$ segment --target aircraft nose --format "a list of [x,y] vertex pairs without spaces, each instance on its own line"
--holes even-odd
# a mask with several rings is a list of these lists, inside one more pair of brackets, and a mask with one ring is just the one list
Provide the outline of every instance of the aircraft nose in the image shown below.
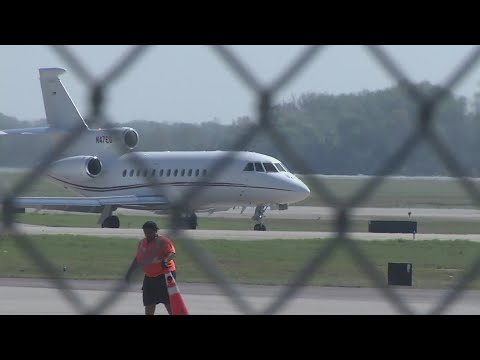
[[310,190],[307,185],[300,180],[296,178],[294,182],[293,180],[293,188],[294,198],[292,202],[298,202],[303,200],[307,198],[310,194]]
[[306,198],[310,195],[310,190],[306,184],[299,180],[298,183],[299,190],[297,191],[303,196],[304,196],[302,200]]

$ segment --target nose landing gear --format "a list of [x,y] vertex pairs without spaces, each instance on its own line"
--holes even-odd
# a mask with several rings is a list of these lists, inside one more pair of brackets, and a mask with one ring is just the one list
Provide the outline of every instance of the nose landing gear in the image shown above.
[[256,223],[254,226],[254,230],[257,231],[265,231],[267,230],[265,225],[263,224],[262,220],[264,216],[264,214],[268,206],[264,205],[260,206],[255,207],[255,212],[252,218],[252,220],[256,221]]

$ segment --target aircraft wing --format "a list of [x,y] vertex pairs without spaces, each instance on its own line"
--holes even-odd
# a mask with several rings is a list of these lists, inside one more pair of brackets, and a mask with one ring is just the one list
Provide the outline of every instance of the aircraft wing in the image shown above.
[[49,134],[58,134],[58,133],[67,135],[66,134],[68,133],[63,129],[57,129],[46,127],[40,127],[36,128],[32,128],[12,129],[0,130],[0,136],[3,135],[28,135]]
[[75,209],[93,210],[102,208],[103,206],[122,207],[157,208],[169,204],[167,199],[163,196],[159,195],[140,196],[132,195],[127,195],[123,196],[89,197],[18,197],[14,199],[14,207],[19,208],[29,208],[77,211]]

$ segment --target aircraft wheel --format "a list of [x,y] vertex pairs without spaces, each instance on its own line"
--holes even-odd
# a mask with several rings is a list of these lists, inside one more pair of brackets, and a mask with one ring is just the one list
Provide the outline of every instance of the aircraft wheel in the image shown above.
[[104,220],[102,224],[102,228],[118,228],[120,227],[120,223],[118,217],[116,216],[109,216]]
[[187,228],[192,229],[196,229],[198,225],[197,221],[197,217],[196,215],[192,215],[192,216],[187,217],[186,221],[187,223]]
[[116,216],[111,216],[111,222],[112,228],[119,228],[120,226],[120,222],[118,217]]
[[254,231],[260,231],[261,229],[261,224],[255,224],[254,227]]

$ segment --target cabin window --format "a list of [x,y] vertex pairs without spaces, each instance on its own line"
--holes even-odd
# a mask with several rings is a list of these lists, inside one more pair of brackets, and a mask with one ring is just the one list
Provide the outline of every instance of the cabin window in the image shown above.
[[140,176],[141,170],[139,169],[137,169],[137,174],[135,175]]
[[263,165],[266,171],[269,172],[278,172],[278,171],[272,163],[263,163]]
[[258,162],[255,162],[255,170],[258,172],[265,172],[265,168],[264,170],[262,163]]
[[134,174],[134,169],[131,169],[130,172],[129,176],[130,175],[131,178]]
[[205,176],[207,175],[207,170],[205,169],[202,171],[202,175]]
[[176,177],[178,173],[178,169],[175,169],[174,172],[174,176]]
[[159,172],[159,176],[162,177],[164,172],[164,171],[162,168]]
[[189,168],[188,173],[189,178],[192,174],[193,170],[191,169],[190,170]]
[[168,169],[167,172],[166,176],[169,177],[171,173],[171,169]]
[[254,166],[252,162],[250,162],[245,166],[244,171],[254,171]]
[[182,169],[181,174],[181,176],[184,176],[185,174],[185,169]]
[[122,174],[124,178],[126,176],[127,172],[127,170],[125,169]]
[[151,176],[155,176],[156,172],[156,169],[153,169],[152,172]]
[[199,176],[199,169],[196,169],[195,174],[197,176]]

